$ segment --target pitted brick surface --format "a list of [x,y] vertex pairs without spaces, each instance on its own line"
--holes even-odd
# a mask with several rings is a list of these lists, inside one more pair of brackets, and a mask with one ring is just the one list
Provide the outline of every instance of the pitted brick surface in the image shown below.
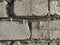
[[[60,17],[56,15],[60,15],[60,0],[0,0],[0,45],[60,45]],[[22,20],[24,21],[19,21]],[[20,17],[21,16],[23,17]],[[2,17],[4,18],[1,18]]]
[[48,21],[39,21],[39,20],[35,22],[32,22],[32,38],[36,39],[40,39],[38,38],[43,39],[48,39],[49,35],[48,37],[48,27],[49,29],[48,25]]
[[48,25],[48,21],[40,21],[40,25],[41,35],[43,39],[48,39],[49,38],[48,34],[49,36],[48,29],[49,29]]
[[48,11],[48,0],[32,0],[32,14],[35,14],[37,16],[43,16],[47,15]]
[[55,14],[56,14],[60,15],[60,0],[51,0],[50,3],[50,11],[52,15]]

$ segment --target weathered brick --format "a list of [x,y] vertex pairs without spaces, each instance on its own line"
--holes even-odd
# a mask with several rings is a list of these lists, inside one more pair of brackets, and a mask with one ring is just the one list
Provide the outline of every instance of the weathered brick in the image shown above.
[[60,0],[50,0],[50,11],[52,15],[55,14],[56,14],[60,15]]
[[39,39],[39,38],[42,39],[47,39],[49,37],[48,34],[48,21],[39,21],[39,20],[35,22],[32,22],[32,38]]
[[32,38],[37,39],[41,38],[41,30],[39,28],[40,21],[36,21],[32,22]]
[[9,21],[1,21],[0,24],[0,40],[8,40],[6,39],[11,40],[17,40],[17,39],[21,40],[25,39],[29,39],[30,35],[30,32],[27,21],[24,22],[23,20],[23,23],[18,22],[16,21],[17,22]]
[[49,26],[48,23],[50,22],[46,21],[40,21],[40,29],[46,30],[50,29],[47,27]]
[[6,1],[2,1],[1,3],[0,1],[0,17],[7,17],[6,8],[7,2]]
[[6,42],[1,42],[0,45],[8,45],[8,43]]
[[48,11],[48,0],[32,0],[32,14],[34,14],[38,16],[43,16],[47,15]]
[[41,36],[43,39],[48,39],[49,37],[48,30],[49,32],[48,28],[49,29],[48,25],[48,21],[40,21],[40,24]]
[[51,45],[57,45],[57,43],[58,42],[54,41],[49,44]]
[[25,16],[30,15],[30,0],[15,0],[14,5],[14,11],[17,16]]
[[52,20],[54,21],[50,21],[49,24],[49,29],[50,35],[50,39],[53,39],[60,38],[59,33],[60,35],[60,20]]

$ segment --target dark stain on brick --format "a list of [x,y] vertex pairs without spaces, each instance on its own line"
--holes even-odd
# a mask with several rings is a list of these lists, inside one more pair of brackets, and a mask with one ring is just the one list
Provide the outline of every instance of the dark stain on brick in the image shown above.
[[7,1],[6,10],[6,12],[8,16],[8,17],[12,17],[15,18],[16,16],[14,12],[14,0],[11,0],[9,3],[9,0],[5,0]]

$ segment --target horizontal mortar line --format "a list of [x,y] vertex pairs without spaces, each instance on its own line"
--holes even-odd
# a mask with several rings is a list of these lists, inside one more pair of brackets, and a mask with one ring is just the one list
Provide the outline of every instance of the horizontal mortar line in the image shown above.
[[[24,39],[22,40],[0,40],[0,42],[12,41],[16,41],[27,42],[32,41],[29,39],[25,39],[27,40]],[[55,40],[55,41],[59,40],[60,42],[60,39],[38,39],[40,40],[36,39],[38,40],[33,40],[35,41],[42,42],[40,41],[45,41],[49,42],[50,41],[54,41]]]
[[27,39],[25,40],[0,40],[0,42],[11,41],[25,41],[23,42],[28,41],[30,40]]
[[[40,16],[17,16],[14,18],[12,18],[12,22],[13,21],[17,21],[25,19],[28,20],[40,19],[45,19],[47,17],[43,16],[39,17]],[[8,22],[11,18],[11,17],[1,17],[0,20],[8,20]]]
[[38,19],[44,20],[45,19],[49,19],[47,18],[53,19],[53,21],[56,17],[56,20],[60,20],[60,16],[58,16],[50,15],[48,18],[47,14],[46,16],[17,16],[13,18],[13,17],[1,17],[0,20],[10,20],[12,18],[14,20],[12,21],[17,21],[21,19],[31,20]]

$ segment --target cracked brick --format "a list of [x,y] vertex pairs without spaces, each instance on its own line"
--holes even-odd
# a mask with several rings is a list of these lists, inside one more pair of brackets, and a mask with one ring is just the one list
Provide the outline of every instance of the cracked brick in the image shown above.
[[30,35],[30,31],[28,25],[29,24],[25,21],[26,22],[23,21],[22,25],[20,22],[8,21],[1,21],[0,24],[0,40],[8,40],[6,39],[11,40],[18,40],[29,39]]

